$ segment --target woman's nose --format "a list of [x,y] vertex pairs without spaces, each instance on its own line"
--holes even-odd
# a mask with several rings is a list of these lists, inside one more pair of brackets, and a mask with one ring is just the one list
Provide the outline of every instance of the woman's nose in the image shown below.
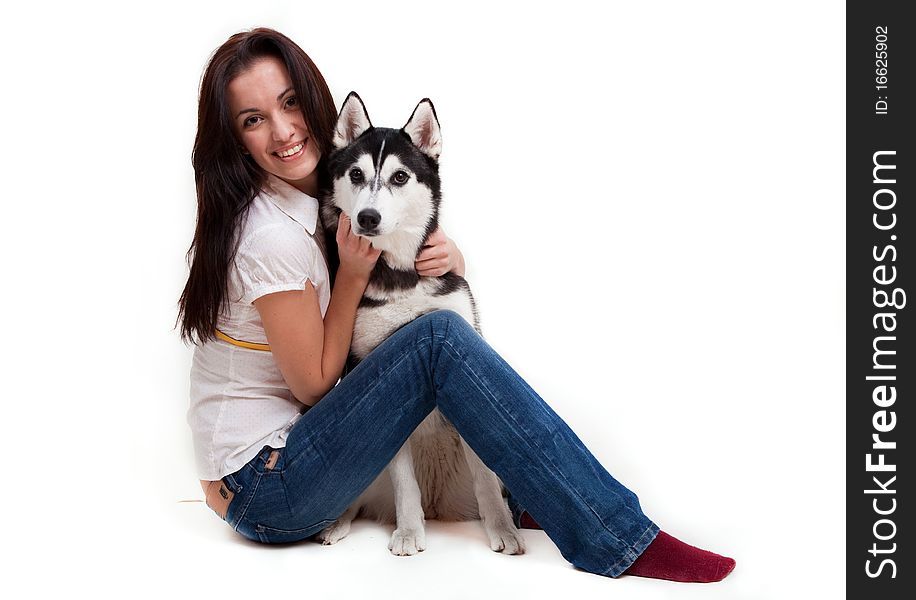
[[293,120],[291,119],[281,117],[276,120],[273,130],[273,134],[276,141],[285,141],[291,138],[295,133],[295,128]]

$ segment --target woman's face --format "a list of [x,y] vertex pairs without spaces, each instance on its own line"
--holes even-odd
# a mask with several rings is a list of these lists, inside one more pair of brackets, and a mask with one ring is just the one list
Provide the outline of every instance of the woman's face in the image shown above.
[[317,191],[316,167],[320,156],[318,149],[311,139],[286,67],[279,59],[270,56],[259,59],[230,82],[227,89],[233,127],[238,138],[255,163],[265,171],[275,175],[308,194],[315,195]]

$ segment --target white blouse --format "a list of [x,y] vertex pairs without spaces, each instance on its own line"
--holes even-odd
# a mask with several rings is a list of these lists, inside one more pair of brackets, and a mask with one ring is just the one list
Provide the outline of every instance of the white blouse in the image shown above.
[[[285,446],[287,433],[307,407],[294,398],[270,352],[239,347],[221,340],[209,340],[195,347],[190,378],[190,403],[187,419],[192,431],[199,479],[217,480],[240,469],[266,445],[276,448]],[[247,219],[241,228],[237,253],[230,267],[228,285],[228,309],[218,319],[218,329],[233,339],[267,344],[265,332],[258,313],[252,302],[261,296],[281,291],[302,290],[308,280],[316,288],[323,318],[330,300],[329,274],[323,248],[323,234],[318,217],[318,201],[276,177],[269,176],[267,184],[250,206]]]

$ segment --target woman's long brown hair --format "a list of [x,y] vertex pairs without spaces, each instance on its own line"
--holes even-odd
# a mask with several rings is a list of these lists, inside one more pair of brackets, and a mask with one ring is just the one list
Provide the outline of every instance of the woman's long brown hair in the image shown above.
[[[265,174],[250,157],[243,154],[240,143],[233,131],[226,89],[230,81],[246,70],[258,59],[268,56],[279,58],[286,66],[311,136],[322,156],[326,157],[333,150],[332,138],[337,116],[332,96],[322,75],[307,54],[286,36],[270,29],[260,28],[232,35],[212,56],[201,80],[197,130],[192,157],[197,193],[197,221],[193,239],[187,255],[191,271],[178,303],[181,338],[195,344],[212,338],[220,312],[227,307],[228,271],[238,245],[238,231],[253,200],[263,185]],[[317,168],[323,168],[323,157]]]

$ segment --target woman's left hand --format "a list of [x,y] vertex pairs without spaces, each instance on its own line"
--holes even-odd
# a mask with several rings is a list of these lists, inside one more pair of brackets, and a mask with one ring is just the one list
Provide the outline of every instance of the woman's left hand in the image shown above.
[[440,276],[452,271],[463,278],[465,271],[464,258],[454,241],[447,237],[440,226],[430,236],[422,250],[418,255],[415,264],[418,274],[422,276]]

